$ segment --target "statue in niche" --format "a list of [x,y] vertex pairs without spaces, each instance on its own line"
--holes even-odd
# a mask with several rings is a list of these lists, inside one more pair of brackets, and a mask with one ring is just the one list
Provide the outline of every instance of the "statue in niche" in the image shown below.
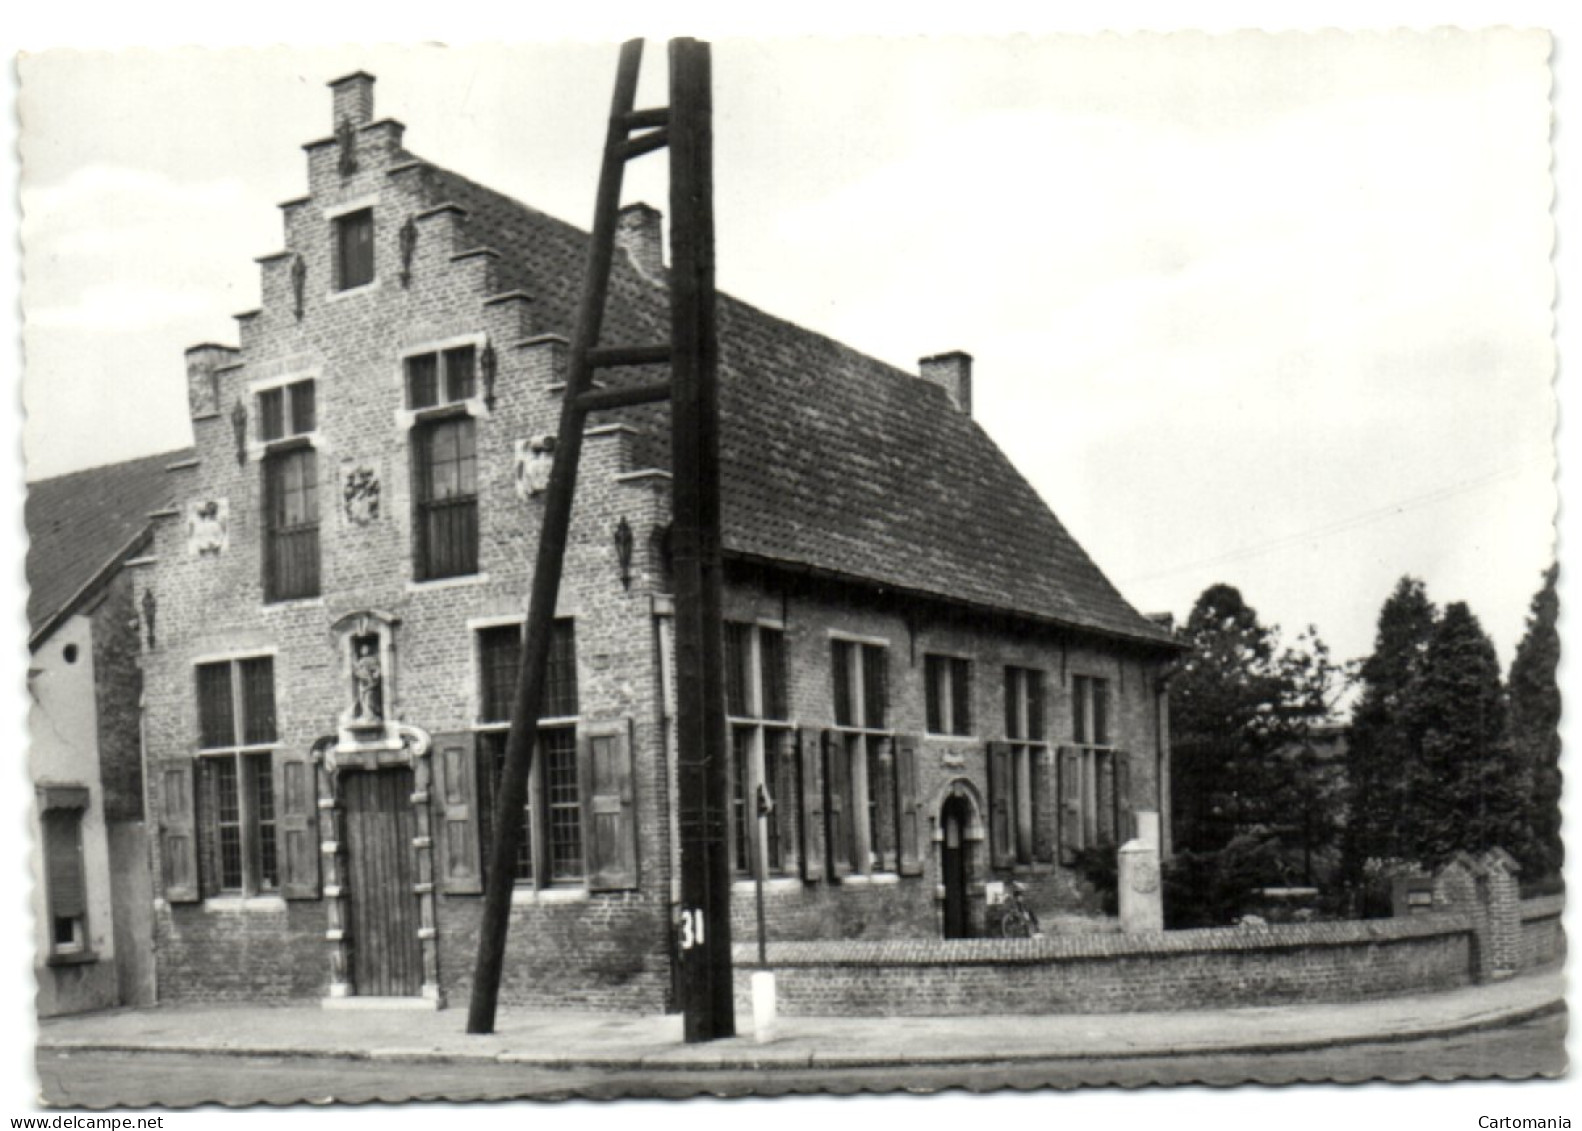
[[187,514],[187,537],[189,553],[197,558],[221,554],[228,546],[228,501],[223,498],[189,502]]
[[377,637],[367,636],[353,639],[355,658],[352,665],[355,699],[354,725],[376,724],[384,720],[382,696],[383,675]]

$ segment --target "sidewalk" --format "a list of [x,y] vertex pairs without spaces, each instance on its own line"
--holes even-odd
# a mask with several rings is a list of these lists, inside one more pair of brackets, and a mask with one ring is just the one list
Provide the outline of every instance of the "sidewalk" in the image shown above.
[[757,1043],[744,1016],[741,1037],[695,1045],[682,1044],[681,1017],[501,1011],[496,1034],[467,1036],[465,1002],[443,1011],[325,1010],[315,1007],[197,1006],[161,1007],[52,1019],[39,1023],[39,1051],[149,1051],[228,1055],[298,1055],[420,1062],[492,1061],[548,1068],[665,1069],[677,1070],[872,1067],[1154,1057],[1210,1052],[1276,1052],[1434,1037],[1503,1026],[1564,1008],[1564,977],[1560,970],[1546,970],[1503,982],[1434,994],[1362,1003],[1278,1006],[1178,1013],[927,1018],[781,1018],[771,1041]]

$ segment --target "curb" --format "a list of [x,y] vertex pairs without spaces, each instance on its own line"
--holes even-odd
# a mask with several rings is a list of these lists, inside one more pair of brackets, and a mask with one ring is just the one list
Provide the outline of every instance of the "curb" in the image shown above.
[[1567,1011],[1563,999],[1493,1015],[1405,1030],[1227,1045],[1192,1045],[1161,1048],[1121,1048],[1065,1052],[1057,1050],[978,1054],[946,1053],[902,1057],[870,1054],[808,1051],[765,1056],[744,1049],[739,1055],[712,1052],[690,1057],[675,1051],[637,1055],[590,1055],[519,1052],[465,1052],[392,1048],[367,1050],[345,1049],[317,1050],[251,1046],[213,1046],[177,1043],[156,1045],[91,1040],[39,1041],[35,1053],[128,1053],[233,1057],[280,1057],[423,1064],[490,1063],[551,1070],[594,1069],[613,1071],[699,1072],[981,1066],[1037,1063],[1158,1059],[1208,1055],[1263,1055],[1321,1050],[1368,1044],[1397,1044],[1503,1028]]

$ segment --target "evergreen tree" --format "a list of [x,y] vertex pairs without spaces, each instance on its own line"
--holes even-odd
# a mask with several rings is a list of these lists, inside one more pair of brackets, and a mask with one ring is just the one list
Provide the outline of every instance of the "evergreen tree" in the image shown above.
[[1421,674],[1439,616],[1420,580],[1403,576],[1381,608],[1373,653],[1360,666],[1361,693],[1354,709],[1346,759],[1348,800],[1344,867],[1350,885],[1361,883],[1366,861],[1409,858],[1408,821],[1414,777],[1410,770],[1419,757],[1419,736],[1408,726],[1408,703]]
[[1495,649],[1465,602],[1447,605],[1429,643],[1420,672],[1408,691],[1403,715],[1417,757],[1408,767],[1409,804],[1405,816],[1403,845],[1409,857],[1431,868],[1459,850],[1476,852],[1489,847],[1525,848],[1526,832],[1522,811],[1528,783],[1506,740],[1506,706]]
[[1308,726],[1324,717],[1336,670],[1322,642],[1311,629],[1294,648],[1282,648],[1278,627],[1263,625],[1235,587],[1217,583],[1199,597],[1181,633],[1190,648],[1171,684],[1173,802],[1175,843],[1186,851],[1217,852],[1239,837],[1266,838],[1295,855],[1309,852],[1313,840],[1331,836],[1336,817],[1335,790],[1321,783],[1322,768],[1302,756],[1300,739]]
[[1560,735],[1561,696],[1557,678],[1560,649],[1558,621],[1557,565],[1551,565],[1545,574],[1543,584],[1532,600],[1524,636],[1517,648],[1509,676],[1510,737],[1514,756],[1524,769],[1531,783],[1526,815],[1531,834],[1520,857],[1526,880],[1558,877],[1565,856],[1560,834]]

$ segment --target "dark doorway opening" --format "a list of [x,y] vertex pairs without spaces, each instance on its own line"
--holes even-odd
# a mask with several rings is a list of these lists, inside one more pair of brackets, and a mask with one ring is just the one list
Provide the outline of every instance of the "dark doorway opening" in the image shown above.
[[971,938],[968,890],[970,870],[968,856],[970,850],[966,835],[971,819],[971,810],[967,801],[960,797],[950,797],[941,808],[941,872],[944,895],[943,933],[945,938]]

